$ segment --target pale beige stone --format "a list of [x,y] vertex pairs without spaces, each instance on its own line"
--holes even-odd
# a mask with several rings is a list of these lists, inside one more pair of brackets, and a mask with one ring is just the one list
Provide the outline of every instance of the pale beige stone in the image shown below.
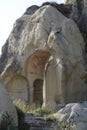
[[29,89],[28,82],[26,78],[20,75],[15,75],[17,76],[12,77],[8,83],[6,85],[6,89],[7,89],[9,93],[13,100],[14,99],[20,99],[24,101],[27,101],[28,103],[29,98],[28,100],[29,94]]
[[9,95],[4,87],[4,85],[3,87],[0,83],[0,113],[6,114],[7,112],[9,115],[13,120],[13,122],[17,127],[18,123],[17,114],[16,109],[13,105],[11,100],[9,96]]
[[[21,91],[24,91],[24,87],[27,95],[27,84],[25,80],[21,83],[20,84],[21,79],[22,78],[20,78],[14,82],[11,78],[19,74],[19,75],[25,77],[28,82],[29,91],[28,91],[29,98],[29,102],[31,103],[36,102],[34,103],[39,102],[44,106],[51,106],[48,108],[54,109],[56,103],[60,102],[64,102],[66,103],[70,102],[74,102],[86,100],[87,96],[86,77],[87,73],[85,70],[83,55],[84,44],[83,39],[78,28],[74,22],[74,21],[67,18],[63,15],[57,10],[51,6],[44,6],[39,9],[32,15],[26,16],[22,18],[19,19],[9,37],[9,43],[8,50],[10,54],[12,54],[13,59],[12,59],[11,63],[7,62],[1,75],[1,82],[7,86],[10,93],[13,93],[9,90],[17,90],[17,85],[19,84]],[[21,22],[22,19],[23,21],[22,29],[18,30],[17,26],[19,26]],[[23,99],[27,99],[28,98],[24,93],[23,98]],[[18,97],[18,96],[17,92],[13,95]],[[34,100],[35,96],[39,101]],[[35,87],[35,83],[37,83],[36,89]],[[39,97],[37,98],[37,94]],[[15,63],[16,61],[16,64],[12,64]],[[39,92],[34,92],[37,91]]]

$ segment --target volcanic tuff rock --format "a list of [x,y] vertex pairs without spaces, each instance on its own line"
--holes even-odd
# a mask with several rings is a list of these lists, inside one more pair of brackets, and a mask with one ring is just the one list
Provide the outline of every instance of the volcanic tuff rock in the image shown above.
[[78,21],[78,25],[84,39],[85,43],[85,49],[87,53],[87,8],[86,6],[83,10],[79,20]]
[[14,107],[10,98],[9,95],[4,87],[4,85],[3,87],[0,83],[0,114],[3,113],[4,114],[8,113],[11,118],[13,119],[13,123],[17,126],[18,124],[17,115],[16,108]]
[[85,71],[85,67],[83,55],[84,45],[83,39],[77,26],[73,20],[67,18],[55,8],[51,6],[47,5],[43,6],[37,10],[34,14],[30,15],[26,15],[26,12],[21,18],[17,19],[10,34],[9,38],[8,38],[6,43],[2,50],[3,50],[3,52],[0,60],[1,64],[0,65],[0,71],[1,73],[0,82],[5,85],[5,86],[12,98],[20,98],[25,101],[29,101],[31,103],[38,103],[43,106],[49,106],[53,110],[56,104],[56,103],[61,102],[66,102],[64,103],[82,101],[87,99],[87,84],[86,80],[87,72]]
[[55,8],[63,14],[64,16],[69,17],[70,14],[72,9],[72,5],[70,4],[59,4],[55,2],[44,2],[41,7],[48,5],[49,5]]
[[80,103],[72,103],[68,104],[63,108],[56,113],[55,116],[59,121],[65,121],[63,122],[73,123],[74,124],[73,127],[76,127],[76,130],[86,130],[87,128],[87,100],[86,102]]
[[65,4],[72,4],[73,6],[73,3],[78,3],[84,5],[85,8],[87,5],[87,0],[65,0]]
[[68,6],[68,4],[72,5],[72,10],[70,16],[74,21],[78,23],[78,19],[79,20],[81,15],[84,8],[87,7],[87,0],[65,0],[65,4],[67,4]]
[[25,15],[31,15],[35,13],[37,9],[38,11],[39,7],[39,6],[34,5],[28,8],[27,9],[24,14]]

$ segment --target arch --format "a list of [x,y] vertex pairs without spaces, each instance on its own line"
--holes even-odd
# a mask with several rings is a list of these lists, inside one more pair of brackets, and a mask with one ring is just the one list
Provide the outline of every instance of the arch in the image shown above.
[[39,50],[35,52],[29,57],[27,64],[27,67],[28,73],[39,75],[43,75],[44,69],[47,62],[50,56],[50,53],[46,51],[40,50]]
[[20,75],[15,75],[17,76],[12,77],[10,81],[7,83],[6,88],[8,91],[12,99],[20,99],[24,101],[28,101],[29,99],[28,100],[29,95],[27,94],[29,94],[28,90],[29,92],[28,88],[29,90],[28,82],[26,78]]
[[48,61],[49,57],[50,57],[50,53],[46,51],[40,50],[39,50],[35,52],[28,58],[27,63],[27,68],[26,66],[27,70],[26,73],[27,71],[27,76],[29,84],[30,89],[29,87],[30,93],[30,102],[31,104],[34,100],[36,102],[34,97],[34,93],[36,96],[35,89],[37,91],[38,88],[40,91],[40,88],[36,87],[34,89],[33,85],[34,87],[36,82],[37,85],[38,83],[37,79],[39,79],[39,81],[45,80],[42,78],[44,78],[45,66]]

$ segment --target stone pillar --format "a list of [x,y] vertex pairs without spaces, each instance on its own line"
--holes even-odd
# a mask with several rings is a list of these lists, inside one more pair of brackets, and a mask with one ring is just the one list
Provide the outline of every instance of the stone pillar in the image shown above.
[[56,71],[54,61],[53,60],[49,62],[46,69],[47,69],[44,76],[43,91],[43,107],[46,107],[52,110],[54,109],[56,104],[55,101],[55,97],[57,84],[56,77]]
[[57,83],[56,96],[56,102],[63,103],[64,103],[64,90],[63,85],[64,87],[63,83],[64,85],[64,78],[63,67],[61,63],[58,63],[57,67],[56,65],[56,73]]
[[29,87],[29,103],[32,104],[33,102],[33,85],[34,81],[33,76],[32,74],[28,74]]

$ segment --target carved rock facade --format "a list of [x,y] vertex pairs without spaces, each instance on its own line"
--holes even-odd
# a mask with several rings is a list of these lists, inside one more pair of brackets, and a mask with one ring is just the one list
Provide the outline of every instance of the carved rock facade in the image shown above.
[[55,8],[51,6],[47,5],[48,6],[44,6],[37,10],[34,14],[30,15],[23,15],[21,18],[17,19],[15,23],[12,31],[7,41],[5,46],[2,48],[3,52],[0,61],[4,63],[0,65],[1,70],[0,68],[1,75],[0,82],[5,85],[11,97],[16,98],[20,98],[25,101],[29,101],[29,103],[34,103],[32,102],[38,103],[44,106],[48,106],[52,109],[55,107],[56,103],[61,102],[66,102],[64,103],[82,101],[87,99],[87,89],[86,74],[83,56],[84,44],[83,39],[77,26],[74,22],[73,20],[67,18],[63,15]]

